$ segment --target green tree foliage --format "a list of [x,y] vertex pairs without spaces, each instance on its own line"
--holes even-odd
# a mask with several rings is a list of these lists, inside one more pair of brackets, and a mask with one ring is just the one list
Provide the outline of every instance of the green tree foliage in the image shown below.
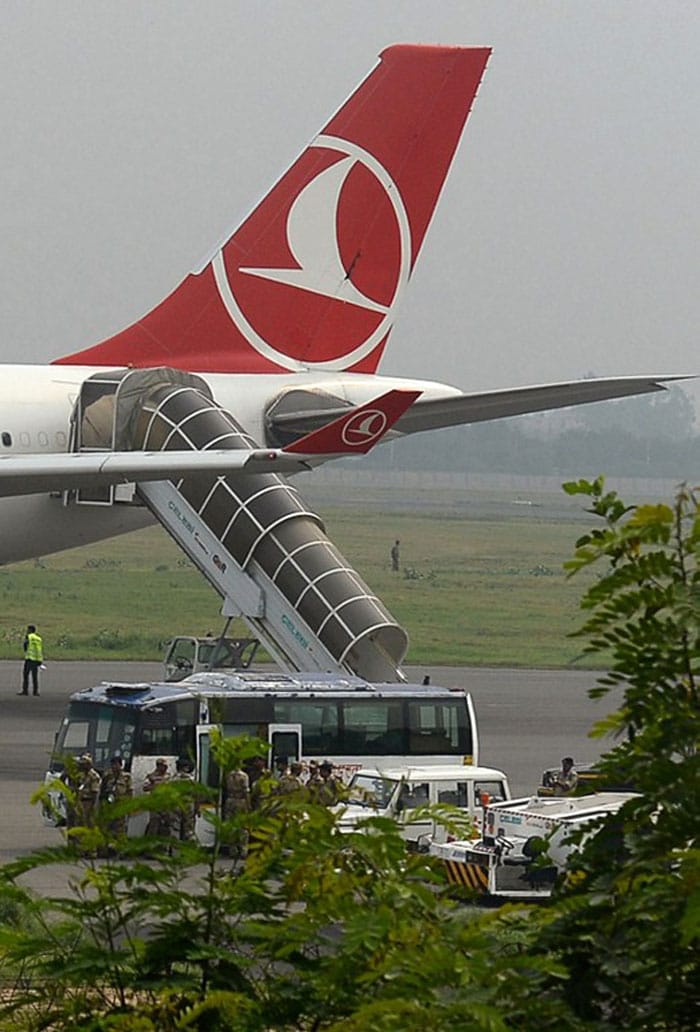
[[[115,839],[109,830],[115,809],[89,829],[71,829],[63,845],[5,867],[5,896],[22,916],[0,928],[0,968],[11,983],[0,1016],[2,1029],[139,1030],[240,1030],[244,1032],[300,1030],[451,1030],[460,1023],[492,1032],[518,1027],[558,1028],[568,1012],[564,1000],[552,988],[564,974],[554,955],[534,955],[528,947],[536,926],[547,921],[547,914],[474,913],[449,896],[444,881],[425,856],[407,853],[393,822],[372,818],[365,833],[339,834],[334,812],[303,797],[277,795],[272,784],[261,809],[222,820],[210,813],[215,846],[208,851],[191,842]],[[60,897],[36,899],[19,888],[20,875],[30,867],[69,864],[70,892]],[[120,812],[138,813],[145,806],[173,811],[202,787],[171,783],[154,790],[148,797],[122,803]],[[236,768],[252,745],[216,736],[211,749],[221,771]],[[239,841],[244,830],[251,845],[246,861],[226,857],[225,843]],[[216,801],[212,793],[200,802],[205,808]]]
[[622,706],[593,730],[596,735],[614,733],[620,740],[598,766],[607,782],[629,784],[641,794],[610,819],[573,862],[559,917],[550,928],[552,946],[561,953],[570,973],[566,993],[577,1015],[603,1022],[606,1027],[633,1029],[695,1029],[698,1021],[700,906],[700,803],[698,675],[700,671],[700,518],[696,493],[681,487],[673,504],[628,506],[599,479],[564,485],[568,493],[586,495],[602,524],[580,539],[568,569],[573,573],[594,563],[602,567],[600,577],[587,591],[581,603],[588,616],[580,632],[588,641],[588,650],[611,656],[611,668],[591,694],[602,697],[620,685],[624,691]]

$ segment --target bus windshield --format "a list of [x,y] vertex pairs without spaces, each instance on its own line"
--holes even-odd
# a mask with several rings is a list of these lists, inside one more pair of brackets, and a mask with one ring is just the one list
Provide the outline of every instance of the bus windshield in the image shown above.
[[52,769],[56,772],[63,769],[64,761],[67,756],[77,757],[86,751],[92,755],[94,763],[100,767],[107,766],[112,755],[119,753],[127,764],[133,754],[136,725],[136,714],[126,709],[118,709],[105,703],[100,704],[72,702],[68,714],[63,720],[56,739]]

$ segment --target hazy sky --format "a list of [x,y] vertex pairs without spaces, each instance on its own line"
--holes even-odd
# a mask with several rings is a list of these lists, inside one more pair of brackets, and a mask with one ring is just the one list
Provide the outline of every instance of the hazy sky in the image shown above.
[[700,5],[694,2],[512,0],[508,2],[382,0],[138,2],[4,0],[0,9],[1,246],[0,360],[42,362],[96,342],[124,327],[160,301],[255,203],[374,64],[379,51],[392,42],[493,45],[493,55],[380,371],[442,380],[469,391],[594,375],[700,373],[696,334],[699,323]]

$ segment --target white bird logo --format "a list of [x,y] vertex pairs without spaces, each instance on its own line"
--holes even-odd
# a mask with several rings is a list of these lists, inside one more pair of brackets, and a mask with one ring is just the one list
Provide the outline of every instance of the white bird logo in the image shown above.
[[[397,186],[387,171],[370,153],[353,143],[323,134],[317,137],[312,145],[342,153],[344,157],[319,173],[304,186],[289,207],[286,224],[287,244],[299,268],[241,267],[240,273],[268,281],[283,284],[353,305],[379,314],[381,318],[375,328],[350,351],[333,359],[315,362],[311,359],[302,362],[282,352],[263,338],[240,308],[229,282],[222,250],[213,259],[213,271],[221,299],[232,320],[253,347],[270,360],[288,369],[301,370],[309,367],[334,370],[351,367],[374,350],[391,329],[399,299],[408,280],[411,266],[411,236],[408,216]],[[357,289],[343,265],[338,244],[337,227],[338,204],[343,185],[356,162],[369,170],[382,187],[393,209],[399,234],[400,257],[393,297],[388,305],[380,304]]]
[[365,446],[372,441],[382,436],[388,423],[385,413],[378,409],[359,412],[346,423],[341,432],[341,437],[344,443],[350,447]]

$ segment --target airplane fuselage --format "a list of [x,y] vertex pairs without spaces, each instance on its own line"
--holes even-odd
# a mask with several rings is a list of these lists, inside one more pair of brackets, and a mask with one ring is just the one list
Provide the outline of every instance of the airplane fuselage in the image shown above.
[[[105,369],[93,366],[60,366],[4,365],[0,389],[0,455],[35,455],[65,452],[69,447],[71,418],[84,381]],[[16,497],[0,498],[0,564],[46,555],[58,551],[105,539],[147,525],[153,518],[141,507],[65,505],[60,495],[32,494]],[[372,375],[324,372],[284,374],[200,374],[212,390],[213,396],[261,446],[265,445],[265,411],[287,389],[317,390],[351,406],[365,404],[383,390],[393,389],[420,390],[423,396],[436,399],[459,395],[459,391],[443,384]]]

